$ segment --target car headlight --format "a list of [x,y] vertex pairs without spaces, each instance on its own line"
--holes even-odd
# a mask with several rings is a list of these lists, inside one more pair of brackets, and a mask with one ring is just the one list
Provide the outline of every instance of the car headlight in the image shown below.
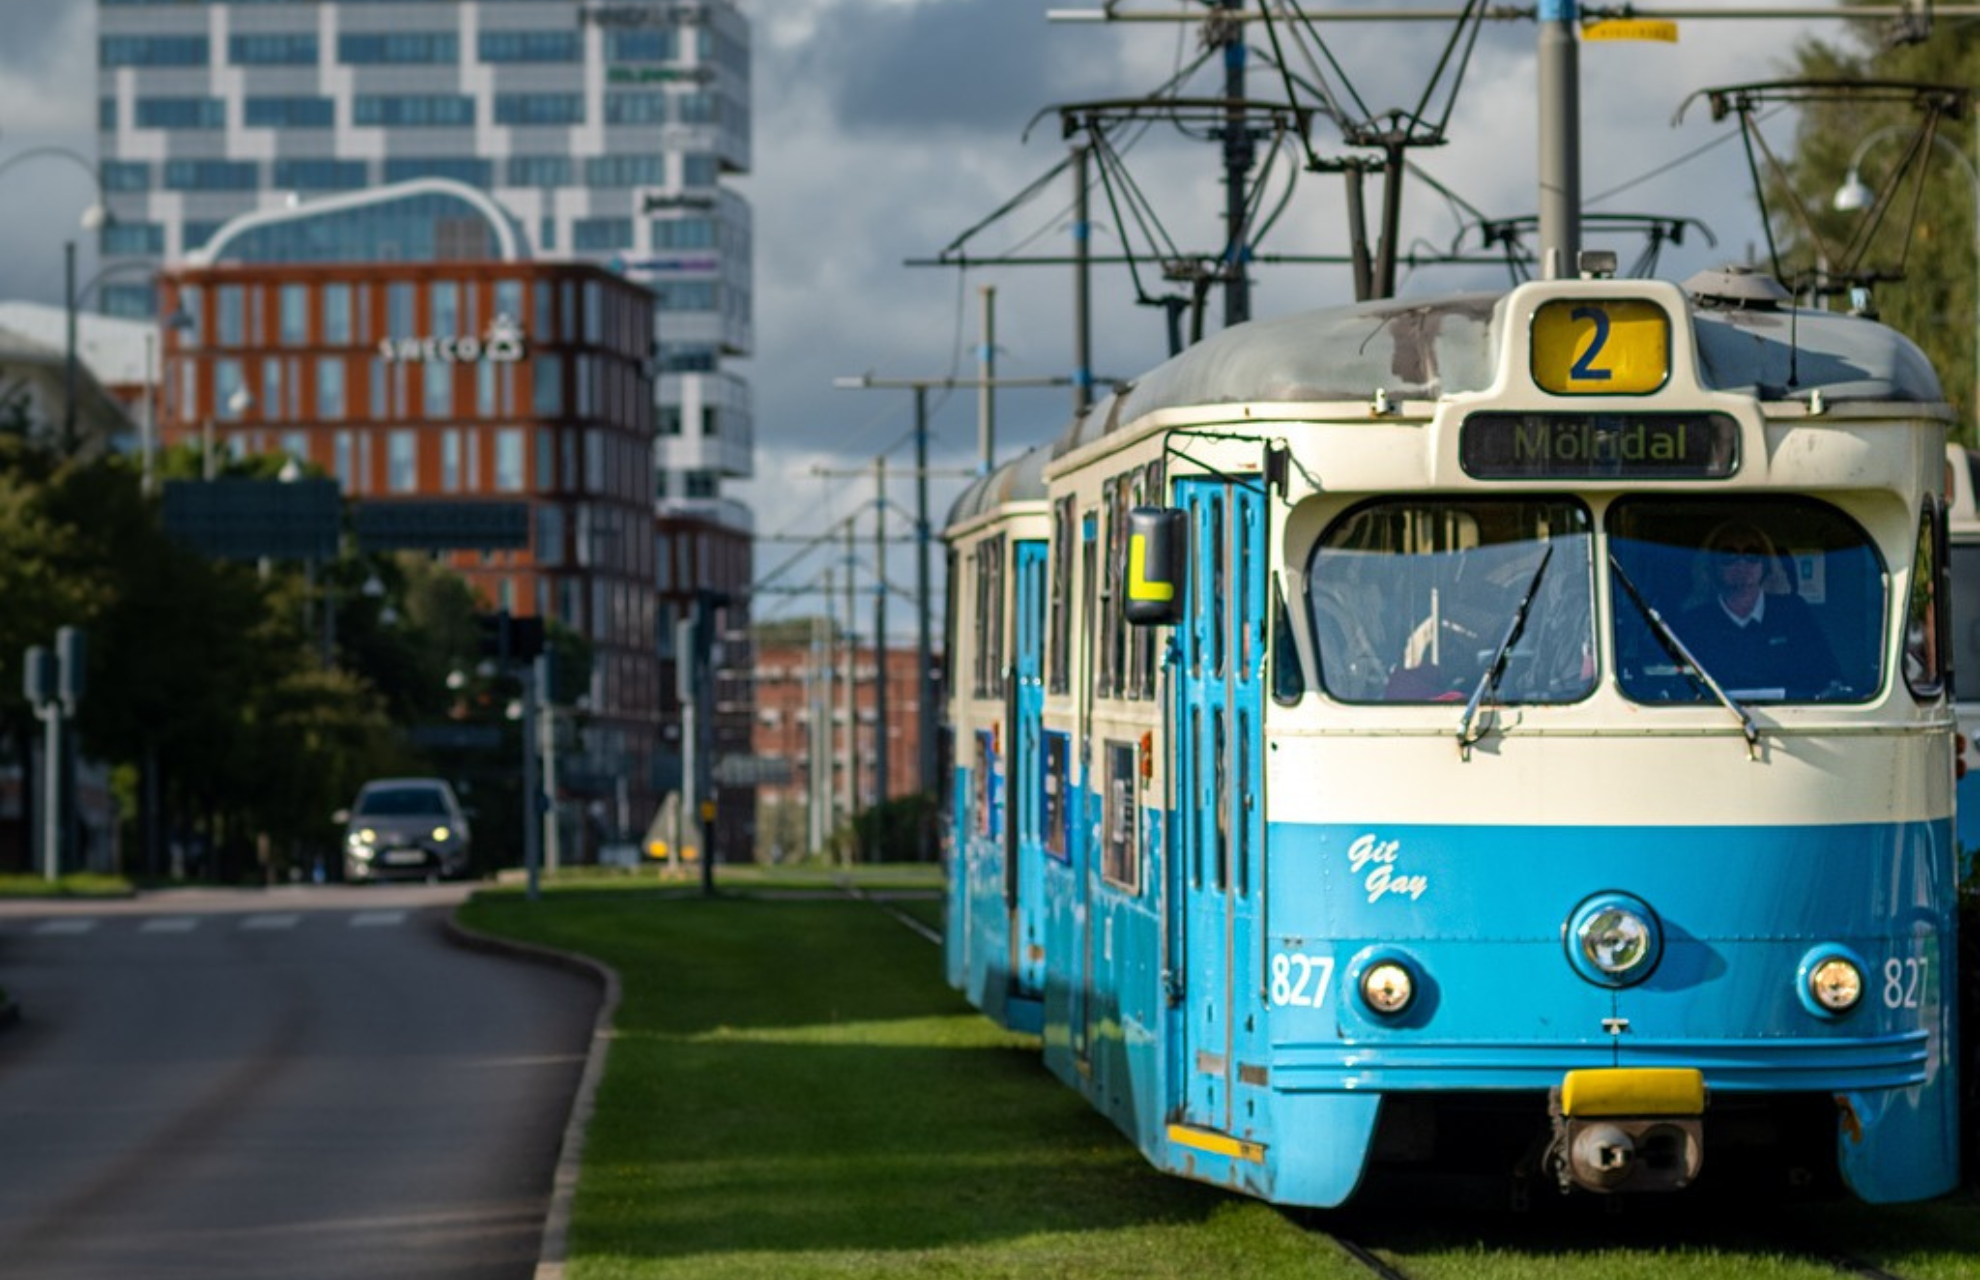
[[1368,966],[1360,976],[1359,989],[1364,1002],[1372,1011],[1385,1016],[1395,1016],[1408,1008],[1415,996],[1415,980],[1406,965],[1394,960],[1382,960]]
[[374,829],[364,828],[350,832],[347,836],[347,844],[354,848],[368,848],[377,842],[377,834]]
[[432,829],[431,838],[438,843],[444,843],[453,838],[453,831],[448,827],[443,825]]
[[1822,1012],[1837,1014],[1848,1012],[1860,1002],[1865,987],[1861,967],[1849,957],[1832,953],[1819,959],[1805,970],[1807,995]]

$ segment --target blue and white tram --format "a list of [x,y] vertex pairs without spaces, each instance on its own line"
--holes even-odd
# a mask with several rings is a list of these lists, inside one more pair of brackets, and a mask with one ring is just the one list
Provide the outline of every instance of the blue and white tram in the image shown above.
[[1954,736],[1946,667],[1944,448],[1949,409],[1916,347],[1872,321],[1716,299],[1660,282],[1587,279],[1524,285],[1505,295],[1379,302],[1236,327],[1164,364],[965,500],[951,529],[953,794],[950,978],[1012,1026],[1035,1005],[1048,1066],[1116,1121],[1158,1167],[1292,1205],[1340,1205],[1376,1166],[1503,1172],[1593,1192],[1840,1181],[1870,1202],[1929,1198],[1956,1184]]

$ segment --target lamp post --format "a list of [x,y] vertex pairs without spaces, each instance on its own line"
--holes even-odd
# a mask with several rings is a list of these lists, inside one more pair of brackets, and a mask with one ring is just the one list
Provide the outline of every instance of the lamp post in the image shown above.
[[[1973,383],[1971,398],[1976,423],[1980,425],[1980,172],[1973,160],[1942,135],[1935,132],[1930,135],[1933,142],[1956,162],[1967,178],[1973,199],[1973,240],[1975,291],[1974,314],[1970,317],[1974,332]],[[1890,125],[1872,131],[1859,142],[1850,160],[1845,178],[1832,197],[1832,207],[1839,212],[1861,212],[1876,205],[1877,195],[1860,177],[1861,164],[1871,147],[1894,136],[1912,132],[1907,126]],[[1975,129],[1975,147],[1980,151],[1980,129]]]

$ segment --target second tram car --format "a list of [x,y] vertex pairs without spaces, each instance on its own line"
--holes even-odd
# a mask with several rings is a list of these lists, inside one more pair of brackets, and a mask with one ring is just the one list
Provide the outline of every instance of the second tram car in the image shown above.
[[1600,278],[1525,284],[1503,295],[1385,301],[1237,326],[1159,367],[964,496],[950,521],[950,979],[996,1019],[1039,1031],[1048,1066],[1116,1122],[1158,1167],[1292,1205],[1341,1205],[1376,1167],[1506,1172],[1520,1185],[1607,1192],[1838,1182],[1869,1202],[1929,1198],[1956,1185],[1955,844],[1943,476],[1949,412],[1931,368],[1908,340],[1875,322],[1778,304],[1718,272],[1686,285]]

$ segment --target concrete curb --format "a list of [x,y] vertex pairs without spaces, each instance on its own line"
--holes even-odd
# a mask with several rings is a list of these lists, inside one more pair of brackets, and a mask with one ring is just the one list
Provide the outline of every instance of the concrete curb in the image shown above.
[[622,985],[616,971],[587,957],[488,935],[462,925],[450,913],[445,922],[449,940],[462,947],[561,968],[597,980],[602,990],[601,1004],[595,1020],[586,1061],[563,1134],[534,1276],[536,1280],[563,1280],[568,1254],[568,1231],[588,1127],[595,1109],[595,1098],[608,1054]]

